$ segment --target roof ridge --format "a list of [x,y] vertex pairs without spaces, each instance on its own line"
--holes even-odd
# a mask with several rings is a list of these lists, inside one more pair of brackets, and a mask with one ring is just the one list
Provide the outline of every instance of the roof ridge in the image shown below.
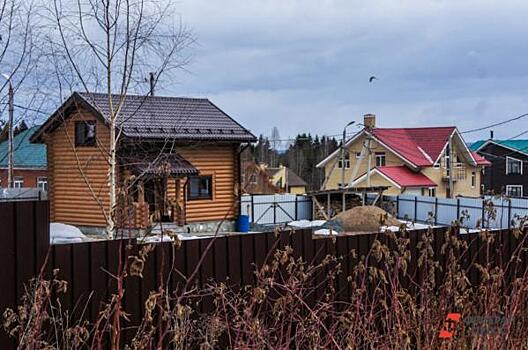
[[[156,95],[152,96],[150,95],[130,94],[126,94],[125,97],[141,98],[156,99],[184,99],[204,101],[211,101],[207,98],[203,97],[176,96]],[[73,93],[77,93],[82,96],[85,97],[89,96],[89,95],[108,96],[108,94],[106,93],[94,92],[80,92],[76,91]],[[119,97],[122,95],[113,93],[109,94],[113,97]]]
[[455,126],[429,126],[425,127],[403,127],[385,128],[381,128],[377,127],[373,129],[375,130],[377,129],[382,130],[414,130],[433,129],[454,129],[457,127]]

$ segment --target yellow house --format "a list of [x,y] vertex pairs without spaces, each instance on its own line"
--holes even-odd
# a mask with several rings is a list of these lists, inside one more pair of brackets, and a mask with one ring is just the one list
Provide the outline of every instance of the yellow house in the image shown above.
[[375,115],[367,114],[364,118],[364,128],[345,143],[343,158],[340,148],[319,163],[316,167],[325,169],[325,181],[322,189],[335,189],[343,187],[389,186],[385,194],[408,194],[443,197],[464,196],[478,197],[481,192],[481,169],[490,163],[477,154],[470,151],[456,127],[390,128],[377,128]]
[[270,178],[271,183],[275,186],[282,189],[287,193],[296,194],[305,194],[307,186],[306,182],[290,169],[282,165],[277,168],[266,168],[266,172]]

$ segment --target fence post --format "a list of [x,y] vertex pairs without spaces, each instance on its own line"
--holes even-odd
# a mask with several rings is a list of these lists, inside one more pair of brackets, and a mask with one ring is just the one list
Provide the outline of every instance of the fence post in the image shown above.
[[[512,207],[511,203],[511,199],[509,199],[508,202],[508,230],[512,229],[511,228],[512,217],[511,216]],[[501,224],[502,226],[502,223]]]
[[254,206],[254,195],[251,195],[251,220],[253,225],[255,224],[254,213],[255,213]]
[[298,218],[298,196],[295,196],[295,219],[297,222]]
[[461,199],[457,198],[457,202],[456,211],[457,212],[456,219],[458,222],[460,219],[460,200]]
[[414,222],[418,221],[417,220],[417,207],[418,203],[417,196],[415,196],[414,203]]
[[437,220],[438,212],[438,199],[439,198],[435,197],[435,203],[434,220],[434,225],[436,226],[438,223],[438,218]]
[[401,218],[400,214],[399,205],[399,195],[397,195],[396,198],[396,214],[397,218]]
[[277,203],[275,200],[273,203],[273,224],[276,225],[276,213]]
[[483,198],[482,202],[482,206],[481,221],[481,228],[486,228],[484,227],[485,223],[485,201]]

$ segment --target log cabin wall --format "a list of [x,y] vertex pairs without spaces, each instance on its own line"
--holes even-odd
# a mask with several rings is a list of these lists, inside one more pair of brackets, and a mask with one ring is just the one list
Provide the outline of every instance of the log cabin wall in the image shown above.
[[[109,166],[106,159],[110,139],[109,128],[91,113],[82,110],[73,113],[69,118],[50,134],[46,138],[48,161],[48,172],[50,211],[51,221],[83,226],[106,227],[106,222],[103,210],[109,211],[109,197],[108,174]],[[96,121],[96,132],[97,146],[89,146],[75,147],[75,122],[85,120]],[[83,177],[83,173],[99,201],[95,200]]]
[[238,206],[237,202],[238,196],[238,158],[237,145],[229,144],[225,145],[219,144],[196,144],[192,146],[182,146],[178,147],[177,152],[199,170],[200,175],[211,175],[213,180],[213,199],[187,200],[186,207],[186,222],[191,223],[196,222],[221,220],[225,218],[232,221],[237,215],[238,211]]

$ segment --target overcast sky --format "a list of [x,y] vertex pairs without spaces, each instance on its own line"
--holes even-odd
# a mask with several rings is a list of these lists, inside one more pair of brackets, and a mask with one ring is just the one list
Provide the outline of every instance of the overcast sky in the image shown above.
[[[462,131],[528,112],[527,78],[528,28],[528,2],[522,1],[452,0],[386,1],[274,0],[182,0],[178,5],[184,21],[196,34],[198,41],[189,73],[181,75],[177,85],[163,88],[163,93],[207,97],[255,133],[269,135],[273,126],[278,126],[282,138],[288,138],[300,132],[316,134],[340,134],[344,124],[351,120],[361,121],[364,113],[375,113],[379,127],[455,125]],[[495,129],[496,138],[508,138],[528,128],[528,118]],[[464,135],[467,141],[488,136],[489,131]],[[371,74],[379,78],[372,83],[367,82]]]

